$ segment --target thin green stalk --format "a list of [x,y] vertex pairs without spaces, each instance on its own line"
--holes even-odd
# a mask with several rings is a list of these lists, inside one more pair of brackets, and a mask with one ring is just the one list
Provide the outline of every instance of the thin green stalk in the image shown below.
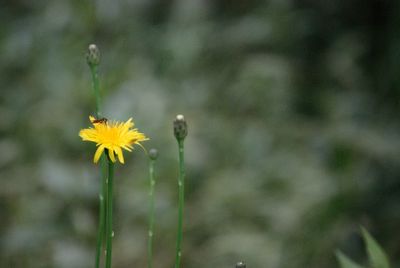
[[183,220],[184,198],[184,181],[185,177],[184,160],[184,143],[183,139],[178,139],[179,153],[179,176],[178,180],[179,204],[178,203],[179,208],[178,213],[178,225],[177,238],[176,251],[175,268],[179,268],[180,266],[182,251],[181,245],[182,241],[183,233]]
[[107,213],[107,222],[106,249],[106,268],[110,268],[111,266],[112,251],[113,227],[113,220],[112,222],[113,214],[113,190],[114,168],[114,164],[109,158],[108,163],[108,169],[107,190],[107,207],[106,205]]
[[100,192],[99,197],[99,224],[97,236],[96,259],[95,267],[98,268],[100,267],[100,260],[101,256],[102,248],[105,232],[105,228],[106,222],[105,223],[106,215],[106,205],[105,207],[106,195],[107,186],[106,183],[107,177],[106,175],[107,173],[106,158],[104,154],[101,157],[100,161],[101,173],[101,180],[102,180]]
[[153,258],[153,246],[154,226],[154,202],[155,204],[154,198],[155,178],[154,170],[155,160],[150,158],[149,169],[150,188],[149,193],[150,204],[149,213],[149,220],[148,241],[148,268],[152,268],[153,266],[152,260]]
[[[107,167],[106,158],[104,154],[103,154],[100,160],[101,181],[101,187],[99,195],[99,220],[97,238],[96,254],[95,265],[96,268],[100,268],[100,261],[105,233],[106,217],[106,208],[105,204],[106,200],[106,192],[107,188],[106,185],[106,181],[107,177],[106,176],[107,172],[106,167]],[[92,77],[92,85],[96,101],[96,117],[99,118],[101,117],[101,99],[99,82],[98,69],[97,64],[92,64],[88,63],[90,68]]]
[[102,112],[100,108],[101,104],[101,99],[99,83],[98,71],[98,67],[97,65],[89,64],[92,76],[92,82],[95,96],[96,106],[96,116],[97,118],[101,118],[102,114]]

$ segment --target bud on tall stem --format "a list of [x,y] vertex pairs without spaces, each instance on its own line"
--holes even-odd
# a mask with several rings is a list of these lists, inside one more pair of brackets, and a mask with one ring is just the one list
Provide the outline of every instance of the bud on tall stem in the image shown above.
[[184,140],[188,133],[188,129],[187,124],[185,120],[183,115],[177,115],[175,121],[174,119],[173,126],[174,134],[177,140]]
[[188,127],[183,115],[177,115],[177,116],[173,123],[173,131],[178,143],[179,153],[179,170],[178,185],[179,199],[178,203],[179,207],[178,214],[178,225],[176,251],[175,268],[179,268],[181,260],[182,252],[181,243],[182,245],[183,227],[183,221],[184,199],[184,183],[185,179],[184,156],[184,140],[188,133]]
[[99,65],[100,61],[100,52],[98,48],[95,44],[90,44],[88,48],[88,50],[86,56],[87,63],[92,66],[93,65]]
[[[96,250],[95,267],[98,268],[100,267],[100,261],[103,244],[106,237],[106,224],[107,210],[106,206],[107,200],[107,187],[106,183],[107,175],[107,161],[105,155],[103,154],[100,159],[101,181],[101,187],[99,195],[99,225],[98,229]],[[96,103],[96,117],[100,119],[102,113],[101,106],[101,101],[99,79],[98,73],[97,69],[100,62],[100,52],[98,48],[95,44],[91,44],[88,48],[86,59],[91,71],[93,92],[94,92]]]
[[154,229],[154,222],[155,198],[154,193],[155,183],[155,175],[154,168],[156,160],[158,156],[158,151],[155,149],[150,149],[149,152],[149,156],[150,160],[149,165],[149,177],[150,181],[149,196],[150,201],[149,212],[149,219],[148,240],[148,268],[152,268],[153,266],[153,251]]

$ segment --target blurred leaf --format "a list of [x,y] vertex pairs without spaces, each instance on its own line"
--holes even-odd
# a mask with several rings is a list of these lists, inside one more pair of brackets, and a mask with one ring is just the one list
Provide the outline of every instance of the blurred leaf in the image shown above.
[[365,267],[361,266],[350,259],[340,251],[337,251],[336,254],[336,256],[341,268],[363,268]]
[[366,229],[362,227],[362,232],[366,246],[367,251],[369,260],[372,267],[373,268],[390,268],[389,262],[386,254],[380,246],[376,241],[369,233]]

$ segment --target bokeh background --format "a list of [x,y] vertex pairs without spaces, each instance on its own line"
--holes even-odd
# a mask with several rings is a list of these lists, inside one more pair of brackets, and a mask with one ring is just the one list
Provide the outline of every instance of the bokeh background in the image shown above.
[[[99,178],[98,167],[92,163],[94,144],[83,143],[78,136],[79,129],[89,126],[88,115],[95,112],[89,69],[85,60],[87,45],[97,43],[103,55],[100,70],[105,117],[121,120],[133,117],[138,128],[152,139],[144,146],[158,148],[160,155],[157,165],[157,206],[155,244],[155,267],[172,267],[174,260],[177,208],[177,147],[172,132],[172,121],[176,114],[184,114],[190,126],[186,143],[187,177],[183,268],[233,267],[237,260],[244,260],[250,268],[338,267],[333,253],[339,248],[357,261],[364,262],[365,256],[358,226],[368,228],[386,250],[395,266],[400,262],[400,75],[400,2],[387,0],[355,0],[351,1],[291,0],[192,0],[40,1],[19,0],[0,2],[0,267],[51,267],[66,268],[93,267],[97,226]],[[114,267],[146,267],[148,159],[139,148],[132,154],[126,154],[126,164],[117,167],[115,194],[115,214]]]

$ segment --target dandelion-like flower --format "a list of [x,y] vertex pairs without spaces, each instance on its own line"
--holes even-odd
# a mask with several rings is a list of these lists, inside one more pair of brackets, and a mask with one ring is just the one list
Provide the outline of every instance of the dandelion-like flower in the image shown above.
[[134,123],[131,118],[125,122],[108,121],[105,119],[97,119],[92,116],[88,116],[93,126],[93,128],[82,129],[79,134],[83,141],[95,142],[97,147],[98,147],[94,155],[94,163],[97,163],[101,155],[106,148],[109,158],[112,162],[116,162],[115,153],[117,156],[120,163],[124,164],[124,158],[122,148],[130,152],[133,150],[133,146],[136,144],[142,147],[141,142],[149,139],[144,134],[139,132],[134,126]]

